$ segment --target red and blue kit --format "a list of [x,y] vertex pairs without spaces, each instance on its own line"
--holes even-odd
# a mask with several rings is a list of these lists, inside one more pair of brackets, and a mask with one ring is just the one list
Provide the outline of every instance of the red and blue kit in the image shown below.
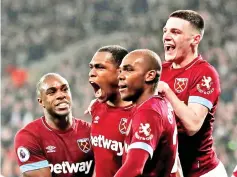
[[98,177],[113,177],[118,170],[122,164],[122,157],[124,150],[124,141],[125,135],[130,117],[131,110],[133,109],[133,104],[125,107],[112,107],[105,103],[101,103],[97,100],[91,107],[92,122],[91,135],[91,142],[94,154],[95,160],[95,170],[93,176]]
[[53,176],[60,177],[87,176],[91,176],[93,171],[93,155],[91,150],[90,135],[90,124],[86,122],[79,119],[73,118],[73,123],[71,127],[66,131],[59,131],[51,128],[46,122],[45,117],[43,117],[35,120],[22,129],[16,134],[15,141],[15,153],[16,151],[19,166],[22,173],[33,170],[36,170],[41,168],[50,167]]
[[203,175],[213,169],[218,165],[219,161],[213,149],[213,139],[212,134],[213,130],[214,114],[215,113],[220,93],[220,83],[218,74],[214,68],[199,55],[196,59],[195,59],[189,64],[183,68],[176,69],[172,68],[172,62],[167,62],[163,63],[163,68],[161,76],[161,80],[167,83],[180,100],[186,104],[191,103],[197,103],[207,107],[209,111],[201,128],[194,136],[188,136],[182,123],[178,118],[176,119],[178,128],[179,151],[179,155],[184,174],[184,176],[190,176],[194,177]]

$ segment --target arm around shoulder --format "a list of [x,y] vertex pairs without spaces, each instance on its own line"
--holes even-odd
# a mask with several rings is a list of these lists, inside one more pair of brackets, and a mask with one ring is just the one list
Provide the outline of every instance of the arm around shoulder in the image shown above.
[[177,116],[181,121],[186,129],[188,135],[191,136],[192,136],[197,133],[200,129],[203,123],[208,112],[208,108],[198,103],[190,103],[187,105],[177,97],[175,93],[171,90],[167,83],[161,81],[158,85],[158,90],[163,94],[164,94],[171,104],[173,108],[175,113]]

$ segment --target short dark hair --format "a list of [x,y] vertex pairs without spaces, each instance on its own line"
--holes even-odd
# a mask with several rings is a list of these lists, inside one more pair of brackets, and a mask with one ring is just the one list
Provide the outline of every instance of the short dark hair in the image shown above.
[[171,13],[169,17],[174,17],[182,19],[187,21],[191,23],[192,26],[196,29],[203,35],[205,26],[203,17],[198,13],[196,11],[190,10],[178,10]]
[[104,46],[100,48],[97,52],[107,52],[111,53],[114,60],[117,66],[119,67],[123,59],[128,53],[128,51],[124,48],[118,45],[107,45],[109,46]]

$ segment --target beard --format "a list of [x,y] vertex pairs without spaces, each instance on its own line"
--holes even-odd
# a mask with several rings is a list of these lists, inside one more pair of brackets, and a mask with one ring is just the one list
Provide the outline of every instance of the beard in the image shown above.
[[66,117],[70,114],[71,110],[67,111],[68,112],[59,113],[55,111],[52,109],[48,109],[47,111],[50,116],[56,119],[60,119],[58,120],[62,119],[66,119],[64,118]]

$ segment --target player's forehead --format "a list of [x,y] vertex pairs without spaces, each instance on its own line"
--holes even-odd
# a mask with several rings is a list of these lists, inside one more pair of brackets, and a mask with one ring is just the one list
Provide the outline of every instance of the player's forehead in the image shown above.
[[68,82],[62,77],[54,75],[50,76],[49,76],[45,78],[42,82],[41,87],[42,90],[46,90],[50,88],[55,88],[57,89],[62,87],[63,86],[68,86]]
[[176,29],[183,30],[187,28],[191,27],[190,21],[189,23],[187,20],[185,20],[180,18],[174,17],[170,17],[167,21],[164,27],[164,29],[168,29],[166,30],[172,29]]
[[120,66],[121,67],[129,66],[134,67],[138,67],[143,65],[144,63],[144,56],[143,56],[139,53],[130,53],[132,54],[128,54],[127,57],[126,55],[122,62]]
[[113,64],[113,57],[111,53],[109,52],[96,52],[92,59],[91,60],[89,64],[91,65],[100,64]]

